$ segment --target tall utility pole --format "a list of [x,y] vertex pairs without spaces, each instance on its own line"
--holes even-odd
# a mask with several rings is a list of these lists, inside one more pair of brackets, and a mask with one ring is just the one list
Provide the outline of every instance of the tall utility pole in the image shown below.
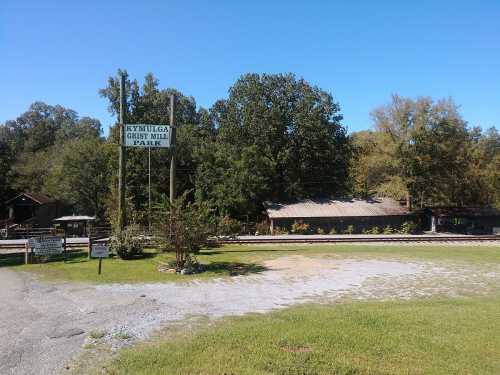
[[118,197],[118,227],[119,231],[122,231],[126,225],[125,191],[126,177],[125,167],[126,163],[125,133],[125,117],[126,107],[125,84],[125,74],[120,74],[120,107],[119,120],[120,138],[119,161]]
[[151,147],[148,147],[148,229],[150,233],[151,231]]
[[170,115],[171,137],[171,154],[170,177],[170,203],[173,203],[175,198],[175,178],[176,158],[175,153],[176,155],[176,146],[175,148],[176,140],[176,130],[174,120],[175,96],[171,94],[170,99]]

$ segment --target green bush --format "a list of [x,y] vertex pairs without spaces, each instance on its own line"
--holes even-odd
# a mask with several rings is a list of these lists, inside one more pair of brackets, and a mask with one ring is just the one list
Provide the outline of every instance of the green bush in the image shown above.
[[292,225],[292,233],[297,234],[306,234],[309,232],[309,228],[310,228],[309,224],[305,223],[302,221],[295,221]]
[[117,232],[111,237],[110,242],[110,250],[118,255],[121,259],[132,259],[142,255],[143,253],[143,244],[141,238],[139,237],[140,233],[138,228],[135,226],[129,226],[121,231]]
[[370,228],[364,228],[362,231],[363,234],[380,234],[381,232],[380,228],[377,226]]
[[287,229],[279,227],[275,227],[273,230],[273,235],[285,235],[289,233]]
[[335,228],[336,227],[332,227],[332,228],[329,233],[330,235],[334,235],[338,233],[337,232]]
[[264,221],[256,223],[256,232],[258,232],[258,234],[265,235],[270,233],[270,227],[267,221],[264,220]]
[[348,225],[344,231],[344,234],[353,234],[355,230],[354,226],[352,225]]
[[318,235],[322,235],[326,234],[326,231],[325,230],[321,228],[317,228],[316,232]]
[[241,233],[242,229],[242,224],[238,220],[228,217],[230,216],[226,216],[219,219],[217,230],[219,235],[231,236],[238,235]]
[[155,226],[163,244],[163,249],[167,251],[174,251],[176,256],[175,265],[177,270],[183,270],[187,268],[188,273],[191,273],[191,264],[196,261],[192,254],[197,254],[206,243],[211,232],[211,227],[214,225],[212,212],[206,203],[192,203],[187,200],[187,191],[183,195],[171,202],[165,196],[161,203],[155,206]]
[[387,225],[383,230],[383,234],[391,234],[395,233],[395,230],[389,225]]
[[416,233],[417,227],[417,226],[415,223],[406,221],[406,222],[403,223],[400,229],[400,233],[405,234],[411,234]]

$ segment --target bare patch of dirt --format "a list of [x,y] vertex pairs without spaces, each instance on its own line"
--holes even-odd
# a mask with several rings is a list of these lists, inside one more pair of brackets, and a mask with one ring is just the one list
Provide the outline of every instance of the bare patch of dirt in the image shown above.
[[273,271],[283,274],[283,276],[296,277],[302,277],[316,274],[322,270],[335,268],[336,260],[314,257],[308,257],[300,255],[282,257],[263,262],[265,267]]

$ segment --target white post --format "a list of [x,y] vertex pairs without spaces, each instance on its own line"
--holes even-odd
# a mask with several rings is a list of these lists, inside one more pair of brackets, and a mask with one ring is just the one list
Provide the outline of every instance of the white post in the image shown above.
[[436,216],[431,216],[431,232],[435,233],[436,231]]

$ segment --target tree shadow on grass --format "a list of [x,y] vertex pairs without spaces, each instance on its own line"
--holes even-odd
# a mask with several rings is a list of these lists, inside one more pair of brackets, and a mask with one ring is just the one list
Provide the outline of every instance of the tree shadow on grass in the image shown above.
[[208,272],[212,272],[216,274],[223,274],[231,276],[236,276],[254,274],[263,272],[269,269],[262,265],[254,263],[225,262],[214,262],[212,263],[204,265],[204,269]]
[[231,250],[223,251],[202,250],[199,254],[200,255],[205,255],[209,256],[210,255],[217,255],[235,253],[244,253],[265,252],[295,252],[299,250],[295,249],[265,249],[267,248],[260,249],[256,249],[252,248],[252,249]]
[[25,260],[25,257],[23,253],[12,253],[8,254],[0,254],[0,268],[4,267],[8,267],[17,266],[24,264]]
[[[31,264],[39,264],[60,262],[69,263],[77,263],[89,261],[88,260],[86,251],[71,251],[60,255],[48,257],[38,257],[32,258]],[[16,253],[0,254],[0,267],[7,267],[20,266],[25,264],[25,254],[20,252]]]
[[110,257],[114,259],[122,259],[122,260],[127,262],[130,261],[146,259],[149,259],[157,257],[160,254],[156,252],[143,252],[143,253],[131,256],[131,257],[124,258],[120,258],[118,255],[114,254],[110,254]]
[[[87,250],[81,250],[75,251],[73,250],[60,255],[47,258],[39,257],[32,258],[32,264],[60,263],[71,264],[84,263],[89,261]],[[24,252],[18,252],[16,253],[0,254],[0,268],[5,267],[10,267],[25,265],[25,256]],[[125,261],[129,261],[152,258],[158,256],[158,253],[152,252],[145,252],[142,254]],[[111,254],[110,259],[120,259],[115,254]],[[96,260],[94,257],[92,260]]]

